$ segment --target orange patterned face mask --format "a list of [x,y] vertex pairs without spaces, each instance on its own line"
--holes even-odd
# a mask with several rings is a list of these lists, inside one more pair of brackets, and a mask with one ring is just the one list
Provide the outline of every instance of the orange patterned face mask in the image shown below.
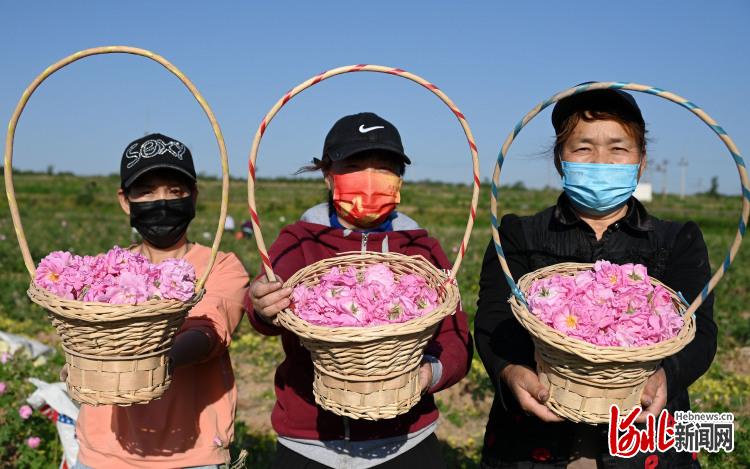
[[369,228],[376,226],[384,221],[400,202],[400,190],[403,180],[397,175],[366,170],[342,174],[333,174],[333,202],[337,213],[341,218],[358,227]]

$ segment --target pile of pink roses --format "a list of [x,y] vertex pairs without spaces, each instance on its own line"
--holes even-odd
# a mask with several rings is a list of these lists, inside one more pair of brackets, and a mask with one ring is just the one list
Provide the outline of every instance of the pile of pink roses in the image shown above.
[[63,251],[54,251],[42,259],[36,271],[35,280],[36,285],[64,298],[89,302],[101,302],[115,304],[136,304],[155,299],[172,299],[185,301],[193,296],[195,283],[195,273],[191,264],[181,259],[167,259],[158,264],[153,264],[143,255],[116,246],[106,253],[96,256],[79,256]]
[[293,309],[298,316],[313,324],[328,326],[370,326],[404,322],[431,312],[438,304],[438,296],[436,290],[428,286],[424,278],[417,275],[407,274],[396,279],[392,270],[386,264],[374,264],[364,268],[350,267],[343,271],[336,266],[322,277],[317,285],[310,287],[300,284],[293,291]]
[[676,310],[669,292],[663,286],[651,284],[646,267],[638,264],[617,265],[606,261],[599,261],[594,264],[593,270],[578,272],[575,276],[556,275],[533,282],[527,297],[531,312],[546,324],[567,335],[596,345],[609,346],[638,347],[657,343],[671,338],[678,334],[683,325],[683,320]]

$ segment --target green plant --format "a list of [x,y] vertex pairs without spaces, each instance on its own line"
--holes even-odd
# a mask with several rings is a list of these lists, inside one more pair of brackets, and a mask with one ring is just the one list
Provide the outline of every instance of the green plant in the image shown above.
[[75,201],[77,206],[88,206],[92,205],[95,201],[95,192],[97,185],[95,181],[89,181],[81,190],[76,197]]
[[[55,423],[37,410],[32,410],[24,401],[36,388],[26,380],[30,377],[37,377],[46,381],[54,381],[55,377],[48,363],[35,363],[20,354],[11,356],[4,352],[0,359],[0,376],[0,387],[3,391],[0,395],[0,457],[3,467],[15,467],[32,468],[57,467],[62,456],[62,449],[56,431]],[[37,442],[38,447],[32,447]]]

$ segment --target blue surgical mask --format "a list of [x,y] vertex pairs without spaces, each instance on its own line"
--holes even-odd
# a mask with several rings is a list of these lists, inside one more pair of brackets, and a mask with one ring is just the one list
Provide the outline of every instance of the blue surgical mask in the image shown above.
[[586,214],[601,215],[613,212],[624,205],[628,200],[636,188],[638,180],[639,164],[618,164],[570,162],[562,161],[562,184],[565,192],[575,207]]

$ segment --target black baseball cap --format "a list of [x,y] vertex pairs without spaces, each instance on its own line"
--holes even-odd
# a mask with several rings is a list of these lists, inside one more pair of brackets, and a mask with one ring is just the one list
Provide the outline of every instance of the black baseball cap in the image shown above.
[[122,155],[120,171],[122,188],[126,189],[139,177],[148,171],[159,168],[165,168],[174,170],[183,174],[192,182],[196,182],[196,174],[191,153],[187,146],[177,140],[159,133],[153,133],[135,140],[127,145]]
[[401,157],[406,164],[412,163],[404,151],[399,132],[394,125],[374,113],[366,112],[343,117],[336,122],[326,136],[323,151],[323,156],[327,156],[334,161],[340,161],[358,153],[370,150],[381,150],[389,152]]
[[[577,111],[590,111],[611,112],[621,116],[627,120],[636,122],[645,128],[645,123],[639,107],[631,95],[621,90],[609,89],[596,89],[575,94],[558,101],[553,109],[551,120],[557,134],[559,133],[565,120]],[[586,82],[576,86],[578,86],[595,82]]]

